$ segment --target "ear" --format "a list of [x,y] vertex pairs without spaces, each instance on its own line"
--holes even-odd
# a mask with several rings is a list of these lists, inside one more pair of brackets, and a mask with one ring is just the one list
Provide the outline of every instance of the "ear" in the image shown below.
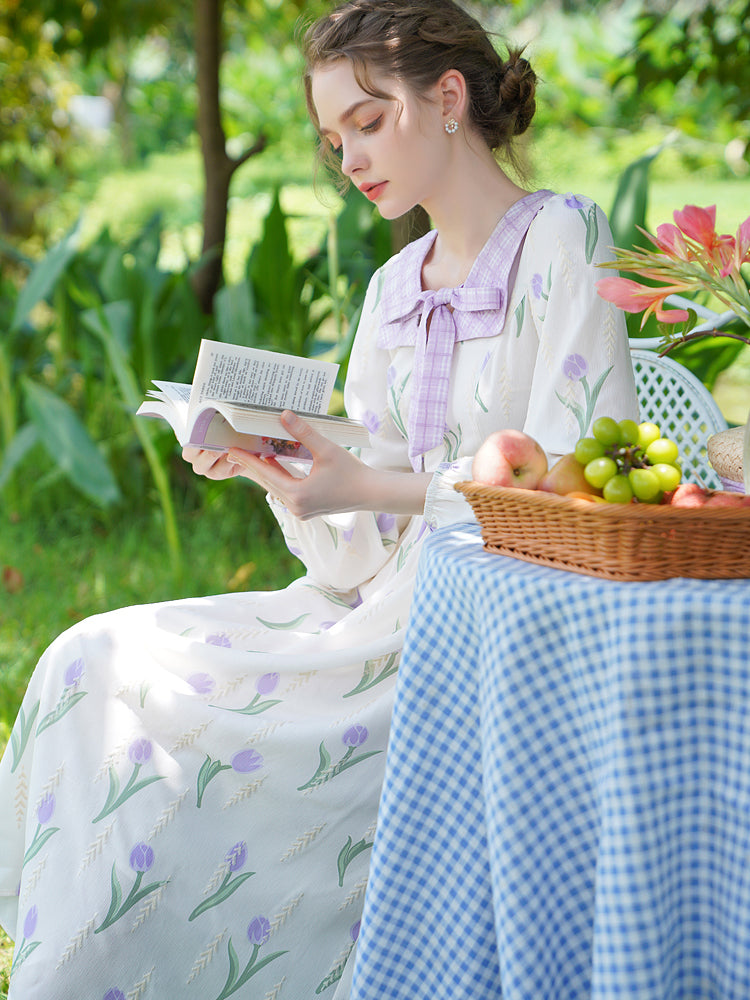
[[461,121],[465,114],[468,100],[468,90],[464,76],[459,70],[451,69],[443,74],[435,85],[435,92],[444,119],[454,118]]

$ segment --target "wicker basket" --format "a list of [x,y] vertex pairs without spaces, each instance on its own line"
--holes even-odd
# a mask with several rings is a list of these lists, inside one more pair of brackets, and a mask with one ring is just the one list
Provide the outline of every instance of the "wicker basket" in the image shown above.
[[458,482],[454,488],[465,495],[479,521],[486,550],[544,565],[613,580],[644,581],[683,577],[713,579],[750,578],[750,507],[719,507],[685,508],[663,505],[599,503],[540,491],[485,486],[474,482]]

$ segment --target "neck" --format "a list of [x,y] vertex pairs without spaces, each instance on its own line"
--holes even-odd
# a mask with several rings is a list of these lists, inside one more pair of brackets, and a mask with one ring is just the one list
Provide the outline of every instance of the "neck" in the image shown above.
[[457,145],[455,154],[447,166],[440,189],[422,203],[438,235],[423,268],[424,287],[454,287],[465,280],[475,260],[501,219],[512,205],[528,192],[513,182],[498,165],[489,149],[483,145],[478,150],[466,142]]

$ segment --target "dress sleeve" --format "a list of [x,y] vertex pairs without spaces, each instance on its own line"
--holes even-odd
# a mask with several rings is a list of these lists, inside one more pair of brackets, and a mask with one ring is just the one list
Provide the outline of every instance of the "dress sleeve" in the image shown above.
[[572,450],[577,440],[589,432],[592,421],[598,416],[638,419],[638,406],[623,312],[599,296],[594,284],[609,272],[596,265],[612,261],[612,237],[606,215],[591,200],[569,195],[556,198],[542,210],[529,231],[527,242],[534,268],[528,279],[526,298],[539,341],[524,431],[543,443],[551,461]]
[[[319,584],[340,592],[351,591],[373,577],[397,549],[402,535],[411,523],[411,517],[366,511],[360,511],[315,517],[304,521],[295,517],[281,504],[268,495],[267,500],[283,532],[288,548],[305,566],[309,575]],[[387,387],[387,353],[376,347],[377,311],[382,274],[379,270],[368,287],[350,358],[344,394],[346,411],[349,416],[363,421],[371,432],[371,446],[358,452],[363,461],[376,468],[410,471],[405,443],[387,417],[386,395]]]

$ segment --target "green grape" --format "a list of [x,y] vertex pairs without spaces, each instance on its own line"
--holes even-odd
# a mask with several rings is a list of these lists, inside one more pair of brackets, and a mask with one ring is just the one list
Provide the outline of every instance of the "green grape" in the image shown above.
[[647,458],[652,465],[665,463],[670,464],[678,459],[679,451],[678,446],[671,440],[664,438],[658,438],[648,445],[645,451]]
[[634,445],[638,444],[639,434],[639,426],[634,420],[624,419],[619,422],[621,440],[624,445]]
[[661,431],[657,424],[649,422],[644,422],[639,425],[638,432],[638,439],[637,443],[639,447],[645,451],[650,444],[661,437]]
[[658,497],[662,490],[658,476],[649,468],[637,468],[631,470],[628,475],[634,496],[639,500],[645,502],[652,502]]
[[604,484],[603,491],[603,496],[606,501],[616,503],[630,503],[633,499],[634,494],[628,476],[624,474],[620,473],[615,475]]
[[584,477],[588,483],[596,488],[601,489],[618,471],[616,462],[611,458],[607,456],[603,456],[592,460],[584,467]]
[[594,438],[586,437],[581,439],[576,443],[574,451],[576,460],[582,465],[586,465],[589,461],[603,456],[605,452],[605,446]]
[[651,467],[651,471],[656,475],[659,481],[661,489],[666,492],[673,490],[678,486],[681,480],[681,470],[674,465],[665,463],[657,463]]
[[621,432],[618,424],[612,417],[599,417],[592,425],[592,431],[594,438],[600,442],[606,447],[610,447],[621,443]]

